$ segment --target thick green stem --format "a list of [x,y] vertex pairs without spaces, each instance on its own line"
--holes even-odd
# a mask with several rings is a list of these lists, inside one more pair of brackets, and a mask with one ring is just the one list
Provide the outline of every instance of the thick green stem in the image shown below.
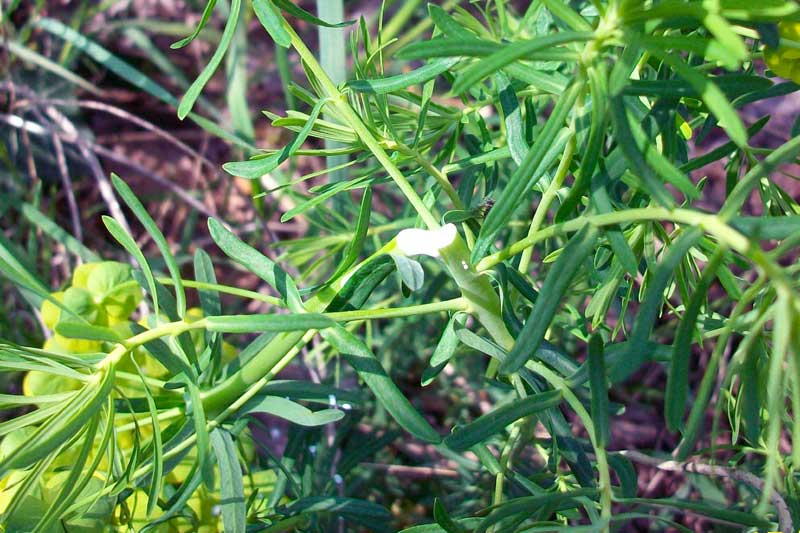
[[[512,350],[515,341],[509,332],[502,317],[500,300],[487,276],[479,274],[469,263],[469,252],[461,237],[457,235],[452,244],[440,250],[441,258],[447,266],[468,305],[467,311],[475,317],[499,346],[507,350]],[[487,373],[489,377],[493,377],[496,373],[498,362],[492,358]]]
[[133,349],[146,343],[167,336],[178,335],[185,332],[196,329],[205,329],[207,326],[205,320],[202,319],[191,323],[180,321],[168,323],[143,332],[132,337],[120,343],[101,361],[97,364],[97,368],[101,369],[115,365],[124,355]]

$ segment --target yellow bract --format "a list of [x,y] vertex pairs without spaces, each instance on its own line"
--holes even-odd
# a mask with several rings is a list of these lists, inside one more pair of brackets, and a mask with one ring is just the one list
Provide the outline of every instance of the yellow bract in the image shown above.
[[[764,60],[768,67],[776,74],[784,78],[800,83],[800,48],[789,47],[782,44],[777,48],[765,48],[764,53]],[[778,24],[779,33],[782,40],[784,39],[800,44],[800,23],[796,22],[782,22]]]
[[[97,341],[67,338],[54,332],[61,321],[80,320],[115,330],[122,339],[135,335],[131,315],[141,301],[141,288],[134,282],[129,265],[113,262],[81,264],[73,273],[72,285],[51,294],[52,300],[44,300],[41,307],[42,323],[54,333],[44,346],[44,350],[66,354],[109,352],[113,344]],[[138,489],[126,502],[128,509],[127,515],[110,499],[102,499],[86,510],[85,516],[73,520],[70,525],[76,531],[100,531],[114,523],[121,527],[128,523],[138,530],[158,515],[147,517],[147,495]],[[38,521],[61,489],[69,474],[68,470],[59,470],[75,461],[68,449],[58,457],[51,468],[42,476],[37,487],[29,493],[23,505],[25,513],[12,517],[10,523],[23,530]],[[194,531],[210,533],[223,531],[219,511],[220,492],[201,487],[192,495],[187,504],[195,516],[178,516],[153,530],[157,533],[180,533]],[[140,380],[135,378],[139,370],[148,378],[168,379],[169,371],[143,348],[135,348],[122,358],[117,365],[118,378],[114,389],[123,396],[134,398],[145,395]],[[136,436],[140,447],[151,445],[153,429],[149,412],[117,415],[116,448],[127,456],[132,452]],[[23,382],[23,393],[28,396],[50,395],[80,389],[81,381],[41,371],[28,371]],[[275,482],[275,474],[271,471],[261,471],[245,477],[245,494],[248,498],[257,488],[262,500],[268,497]],[[196,449],[191,449],[165,477],[165,483],[178,486],[185,481],[197,459]],[[9,504],[24,476],[23,471],[14,471],[0,482],[0,515]],[[25,442],[36,428],[26,427],[8,434],[0,443],[0,458]],[[246,428],[237,437],[246,460],[251,461],[255,458],[255,444]],[[91,489],[98,493],[109,466],[104,456],[101,461]],[[221,347],[223,365],[231,362],[238,354],[235,347],[223,340]],[[199,330],[189,333],[198,354],[206,348],[206,334]],[[164,316],[150,315],[139,320],[139,324],[149,329],[169,320]],[[188,308],[184,320],[190,323],[203,319],[202,308]],[[159,427],[163,432],[171,421],[165,420]],[[168,338],[167,345],[176,341]],[[135,420],[137,429],[131,429]]]

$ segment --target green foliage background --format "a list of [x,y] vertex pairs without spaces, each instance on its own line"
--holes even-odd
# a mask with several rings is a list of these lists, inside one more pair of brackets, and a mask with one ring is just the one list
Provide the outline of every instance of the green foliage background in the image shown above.
[[[84,60],[176,109],[177,115],[236,148],[242,157],[222,166],[230,176],[252,180],[254,208],[265,222],[280,199],[290,202],[279,221],[306,220],[307,233],[269,245],[212,215],[206,227],[214,246],[176,246],[163,235],[142,198],[119,176],[97,178],[108,213],[101,221],[116,245],[113,252],[83,245],[80,214],[71,234],[61,226],[64,215],[40,211],[41,188],[31,202],[25,176],[11,156],[18,135],[49,135],[60,123],[36,110],[5,113],[3,214],[12,224],[0,239],[0,269],[27,313],[36,312],[49,340],[39,349],[36,334],[18,332],[17,305],[3,314],[0,368],[10,384],[25,374],[22,390],[0,396],[6,415],[0,425],[0,518],[8,531],[99,530],[330,530],[487,531],[620,530],[646,519],[652,528],[727,527],[789,530],[800,521],[796,464],[800,458],[800,307],[797,260],[800,213],[791,172],[800,151],[797,122],[782,145],[762,147],[752,140],[773,116],[744,123],[743,106],[797,91],[800,80],[800,5],[780,0],[451,2],[380,7],[376,20],[325,21],[290,0],[209,1],[192,33],[172,45],[176,50],[204,37],[215,45],[200,74],[191,82],[151,43],[149,60],[186,87],[181,98],[77,27],[49,17],[14,18],[19,1],[4,9],[5,54],[87,92],[98,89],[66,67]],[[245,53],[257,27],[259,39],[272,39],[287,110],[266,116],[292,136],[282,146],[256,147],[254,123],[265,120],[245,104],[250,84]],[[614,428],[642,393],[651,396],[670,438],[659,449],[636,449]],[[691,473],[676,494],[655,498],[642,494],[636,475],[644,467]],[[350,65],[334,54],[319,62],[305,27],[338,28]],[[54,291],[44,279],[52,243],[60,243],[74,262],[70,282]],[[225,70],[226,114],[201,95],[217,70]],[[405,467],[425,478],[411,487],[375,473]],[[228,271],[257,275],[270,294],[239,287]],[[314,379],[277,379],[298,358]],[[310,156],[325,158],[328,168],[300,175],[297,165]],[[636,383],[656,367],[664,370],[663,390]],[[46,57],[36,44],[45,38],[59,44],[61,59]],[[714,162],[724,168],[724,184],[696,172]],[[217,10],[225,21],[221,34],[206,26]],[[42,87],[26,83],[22,96],[35,102]],[[158,255],[142,249],[138,227],[150,238]],[[710,135],[723,139],[711,149],[698,149]],[[25,80],[11,69],[6,89]]]

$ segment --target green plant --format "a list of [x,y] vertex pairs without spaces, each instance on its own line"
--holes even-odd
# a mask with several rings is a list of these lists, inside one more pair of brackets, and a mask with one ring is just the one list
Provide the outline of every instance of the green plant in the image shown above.
[[[763,51],[793,61],[794,34],[776,25],[800,20],[800,7],[792,1],[534,2],[518,13],[501,1],[473,2],[467,7],[427,5],[432,35],[401,46],[360,20],[351,32],[352,75],[347,83],[335,85],[286,17],[328,25],[287,0],[253,0],[254,14],[277,45],[298,54],[308,85],[287,88],[302,107],[272,121],[297,133],[287,146],[223,166],[229,174],[257,180],[293,157],[345,155],[345,179],[312,187],[281,220],[305,215],[314,225],[307,237],[283,243],[282,267],[214,218],[207,224],[213,241],[232,262],[256,275],[274,290],[272,297],[217,283],[214,262],[202,249],[194,255],[194,280],[187,280],[163,235],[132,190],[118,177],[111,178],[119,196],[159,247],[162,268],[155,268],[116,219],[104,217],[106,228],[137,264],[135,271],[112,262],[91,268],[115,273],[98,294],[83,282],[79,269],[62,297],[53,296],[3,245],[2,270],[37,305],[44,300],[62,351],[4,344],[0,366],[5,372],[37,372],[76,380],[78,388],[4,396],[4,407],[36,407],[1,423],[0,473],[10,496],[3,518],[41,531],[91,516],[111,527],[181,528],[176,516],[196,527],[206,523],[201,494],[218,494],[225,531],[244,531],[247,523],[271,531],[305,528],[330,531],[340,518],[369,529],[389,529],[387,509],[342,487],[359,484],[355,465],[390,438],[375,434],[367,446],[341,444],[368,406],[363,396],[345,388],[339,374],[352,368],[383,414],[371,421],[397,427],[458,464],[461,477],[478,488],[431,501],[433,524],[410,527],[409,531],[523,531],[585,528],[608,530],[644,516],[661,528],[687,513],[742,527],[790,529],[798,514],[796,464],[800,450],[800,305],[796,259],[800,206],[781,185],[781,165],[798,161],[800,136],[774,149],[750,145],[767,118],[745,127],[738,110],[742,105],[797,90],[795,82],[773,83],[758,67]],[[626,385],[637,370],[665,367],[664,418],[677,443],[672,451],[610,450],[614,417],[623,413]],[[445,420],[457,422],[444,437],[393,380],[385,367],[406,367],[398,355],[426,365],[422,384],[448,379],[439,373],[449,364],[495,404],[481,416],[448,410]],[[730,501],[717,489],[704,499],[639,497],[633,462],[731,479],[737,485]],[[281,415],[300,427],[328,427],[328,431],[292,428],[283,457],[264,462],[246,449],[254,412]],[[315,338],[312,355],[337,368],[332,384],[273,380]],[[177,107],[186,118],[234,38],[243,5],[234,0],[216,53]],[[710,180],[689,174],[717,160],[724,162],[727,178],[718,210],[710,211]],[[274,310],[263,314],[223,314],[221,294],[269,304]],[[688,140],[722,131],[730,140],[700,155],[692,155]],[[259,334],[237,353],[226,356],[223,335]],[[138,303],[139,286],[151,319],[137,326],[127,318]],[[709,349],[698,384],[690,379],[693,355]],[[185,289],[196,290],[203,314],[191,314]],[[764,214],[749,217],[746,203],[756,197]],[[411,70],[393,75],[396,60],[413,61]],[[335,142],[323,148],[305,147],[310,137]],[[256,492],[254,477],[276,474]],[[329,405],[312,412],[298,401]],[[797,445],[783,454],[781,438]],[[122,306],[105,294],[126,295]],[[187,469],[169,478],[182,461]],[[385,280],[397,271],[399,285]]]

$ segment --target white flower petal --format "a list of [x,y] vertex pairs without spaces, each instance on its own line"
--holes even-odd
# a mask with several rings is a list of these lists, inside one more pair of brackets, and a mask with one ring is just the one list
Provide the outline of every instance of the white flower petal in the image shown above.
[[447,224],[436,230],[414,229],[407,229],[403,230],[397,235],[396,240],[397,249],[407,256],[420,255],[426,255],[439,258],[439,251],[452,243],[456,237],[457,231],[455,224]]

